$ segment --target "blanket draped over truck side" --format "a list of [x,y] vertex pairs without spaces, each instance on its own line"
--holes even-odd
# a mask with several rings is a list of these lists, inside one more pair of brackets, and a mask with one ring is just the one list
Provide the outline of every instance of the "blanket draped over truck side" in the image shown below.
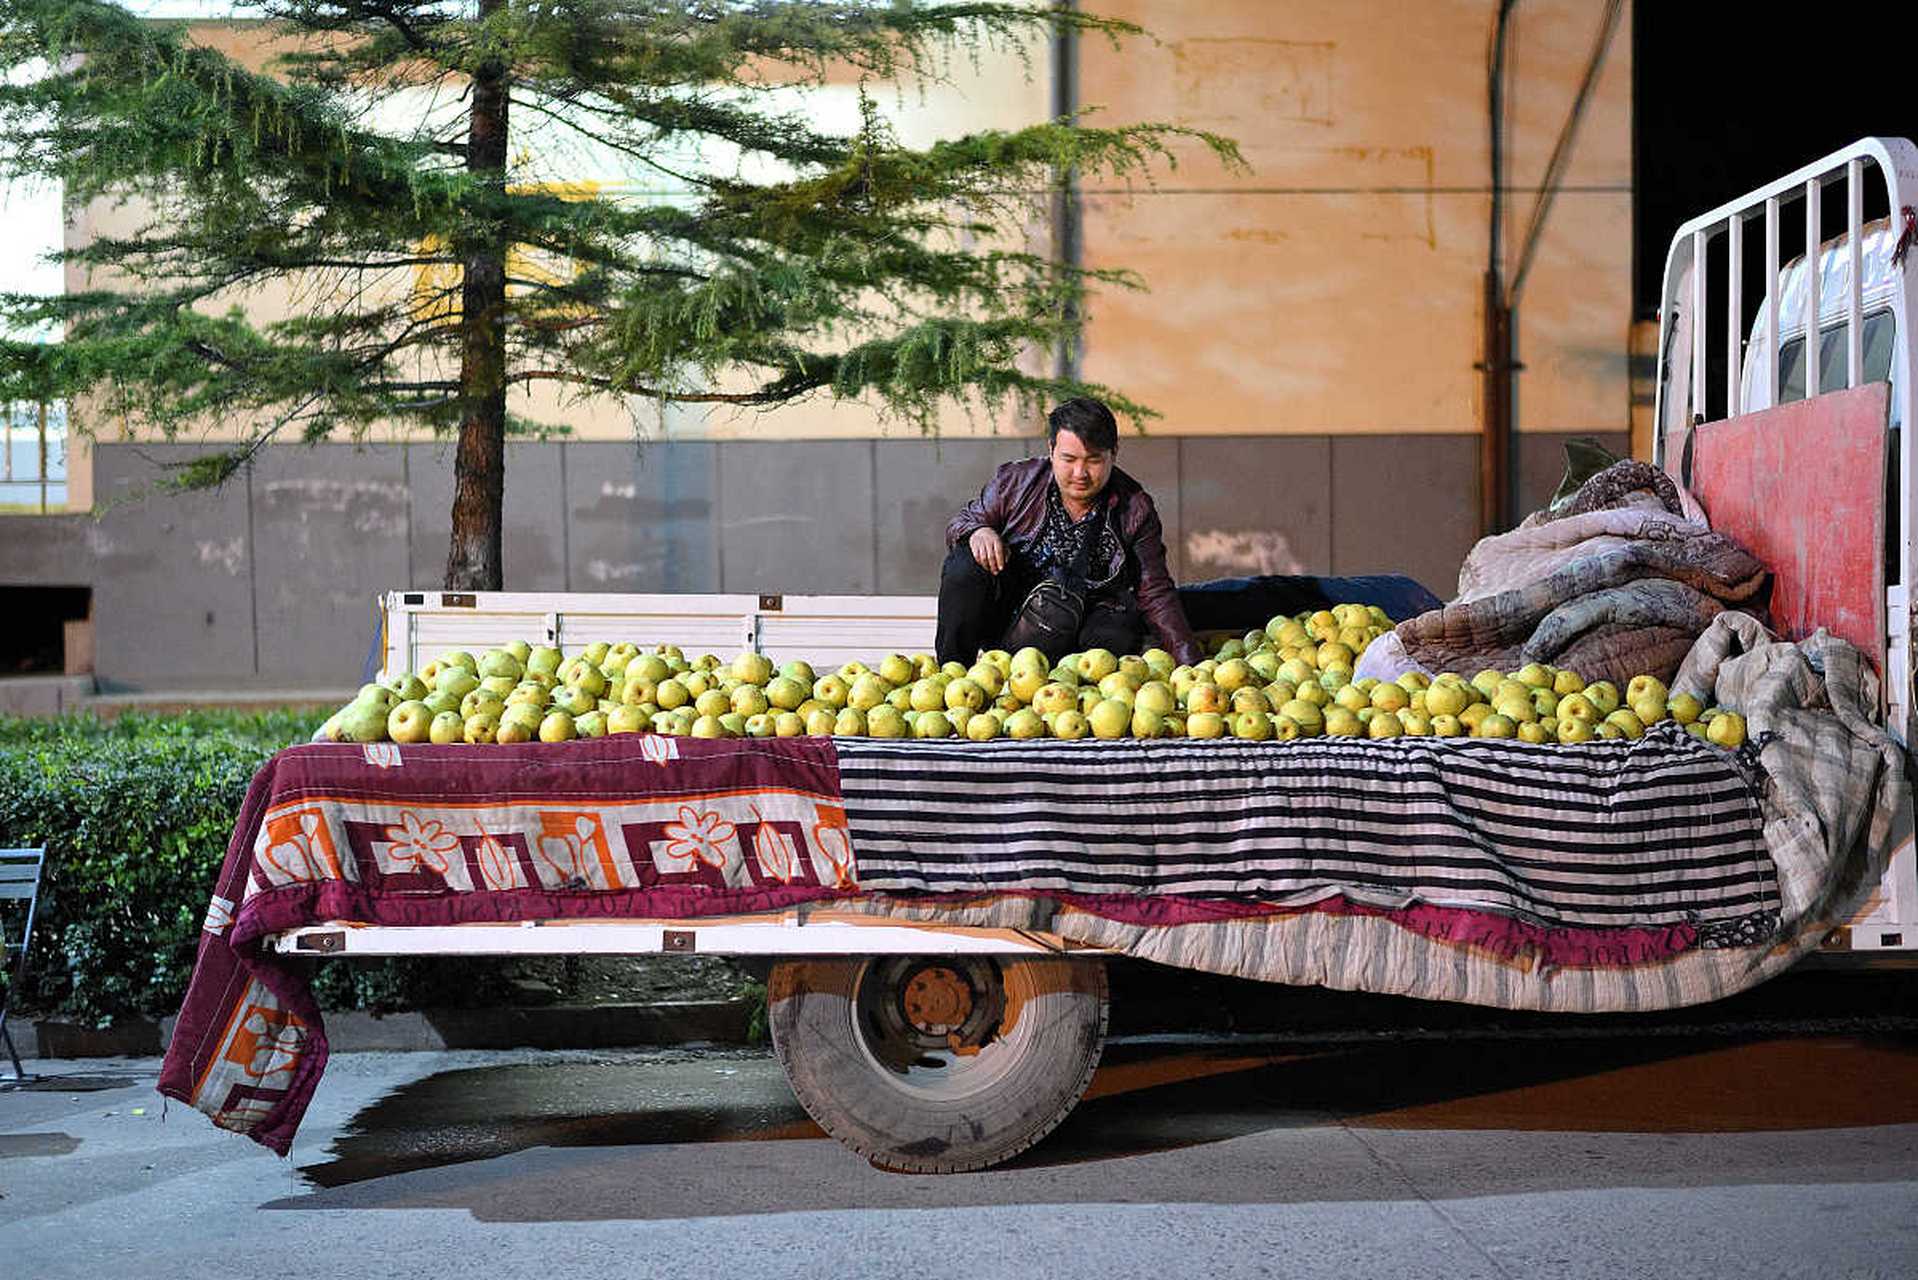
[[1720,665],[1721,688],[1745,692],[1763,745],[1730,754],[1665,727],[1630,745],[1550,746],[1443,739],[976,743],[819,739],[712,741],[631,735],[571,743],[481,747],[317,744],[282,751],[255,777],[221,871],[159,1087],[284,1154],[326,1062],[325,1029],[302,968],[266,948],[269,934],[330,920],[392,926],[542,920],[691,918],[756,913],[798,925],[821,910],[945,924],[1025,927],[1159,961],[1254,978],[1530,1008],[1585,1011],[1663,1007],[1716,997],[1767,977],[1819,939],[1847,893],[1870,881],[1905,804],[1897,749],[1869,722],[1876,689],[1848,646],[1821,638],[1804,646],[1772,645]]
[[1406,670],[1476,672],[1489,667],[1509,671],[1534,660],[1577,671],[1589,681],[1610,680],[1622,686],[1632,675],[1650,674],[1669,681],[1695,640],[1721,611],[1733,609],[1762,614],[1769,575],[1757,559],[1724,535],[1711,531],[1696,506],[1665,474],[1645,464],[1627,459],[1590,478],[1564,508],[1533,513],[1517,530],[1480,540],[1461,569],[1459,597],[1446,606],[1401,622],[1391,637],[1367,650],[1358,674],[1392,678]]

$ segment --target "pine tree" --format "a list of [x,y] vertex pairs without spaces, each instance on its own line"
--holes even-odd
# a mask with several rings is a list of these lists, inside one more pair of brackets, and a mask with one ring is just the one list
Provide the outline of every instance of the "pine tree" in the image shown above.
[[[1136,29],[1067,8],[914,0],[267,0],[256,9],[284,34],[284,53],[262,74],[192,40],[184,26],[147,22],[99,0],[0,0],[1,177],[59,178],[70,204],[127,198],[153,210],[143,227],[67,251],[97,284],[59,297],[0,297],[0,320],[62,327],[62,342],[0,344],[0,397],[73,398],[167,436],[210,421],[254,423],[238,445],[206,455],[177,477],[188,487],[221,483],[273,438],[325,439],[384,423],[457,435],[453,535],[444,584],[451,589],[499,589],[505,438],[537,424],[508,419],[508,392],[555,382],[583,399],[770,406],[815,394],[864,399],[929,430],[943,401],[960,398],[990,410],[1071,394],[1098,394],[1137,420],[1150,411],[1112,390],[1039,370],[1030,354],[1073,339],[1084,290],[1140,283],[1124,269],[1085,270],[1026,248],[1021,229],[1073,173],[1138,180],[1171,160],[1181,128],[1061,120],[949,139],[919,150],[901,145],[876,102],[902,83],[943,78],[957,57],[1059,31],[1126,38]],[[681,185],[685,199],[648,201],[542,183],[531,127]],[[861,125],[841,134],[820,127],[766,86],[815,86],[848,67],[861,79]],[[289,290],[294,308],[281,319],[255,319],[233,301],[270,285]],[[754,160],[747,166],[688,163],[702,145]],[[1226,165],[1240,163],[1229,140],[1195,134]]]

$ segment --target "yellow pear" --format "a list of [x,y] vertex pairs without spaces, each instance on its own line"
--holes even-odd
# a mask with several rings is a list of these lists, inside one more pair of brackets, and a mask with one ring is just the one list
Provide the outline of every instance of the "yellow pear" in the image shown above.
[[1480,719],[1473,730],[1474,736],[1489,739],[1509,739],[1516,736],[1517,723],[1509,717],[1494,712]]
[[1039,713],[1029,708],[1014,711],[1007,719],[1004,726],[1006,736],[1021,740],[1028,740],[1044,736],[1046,732],[1046,726]]
[[1091,731],[1095,737],[1103,739],[1114,739],[1126,736],[1130,732],[1133,715],[1132,708],[1126,703],[1117,699],[1103,699],[1093,707],[1087,718]]
[[1737,748],[1746,741],[1747,727],[1743,716],[1737,712],[1721,711],[1706,728],[1707,739],[1716,745],[1727,748]]
[[1186,718],[1185,725],[1186,737],[1209,740],[1221,737],[1225,730],[1225,718],[1216,712],[1207,711],[1189,714]]
[[1052,732],[1054,737],[1064,740],[1076,740],[1085,738],[1090,730],[1084,715],[1074,709],[1059,711],[1052,722]]

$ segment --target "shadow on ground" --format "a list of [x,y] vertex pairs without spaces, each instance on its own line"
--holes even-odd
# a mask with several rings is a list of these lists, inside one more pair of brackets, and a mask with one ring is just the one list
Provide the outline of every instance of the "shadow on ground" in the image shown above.
[[[825,1137],[798,1106],[769,1058],[712,1065],[713,1078],[648,1085],[649,1066],[602,1063],[529,1064],[447,1072],[401,1087],[362,1111],[319,1163],[301,1168],[314,1192],[273,1203],[276,1208],[464,1207],[482,1219],[508,1221],[662,1218],[860,1208],[1035,1203],[1186,1201],[1236,1203],[1479,1195],[1597,1187],[1779,1182],[1781,1171],[1816,1166],[1820,1181],[1878,1180],[1863,1155],[1852,1172],[1830,1159],[1826,1130],[1918,1125],[1918,1035],[1877,1037],[1534,1039],[1530,1037],[1275,1045],[1112,1044],[1086,1099],[1054,1134],[1018,1160],[983,1174],[915,1178],[878,1172]],[[1435,1187],[1423,1187],[1381,1145],[1433,1160]],[[1914,1131],[1898,1128],[1885,1141],[1913,1144]]]

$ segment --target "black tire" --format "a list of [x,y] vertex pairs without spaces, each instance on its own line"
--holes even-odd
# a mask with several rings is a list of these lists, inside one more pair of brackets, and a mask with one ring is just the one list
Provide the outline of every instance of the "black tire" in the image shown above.
[[[826,1132],[882,1169],[942,1174],[987,1168],[1023,1151],[1053,1129],[1081,1099],[1098,1064],[1109,1018],[1105,965],[1098,959],[881,956],[780,962],[768,982],[770,1032],[778,1057],[799,1101]],[[920,995],[930,986],[946,1003],[929,1006]]]

